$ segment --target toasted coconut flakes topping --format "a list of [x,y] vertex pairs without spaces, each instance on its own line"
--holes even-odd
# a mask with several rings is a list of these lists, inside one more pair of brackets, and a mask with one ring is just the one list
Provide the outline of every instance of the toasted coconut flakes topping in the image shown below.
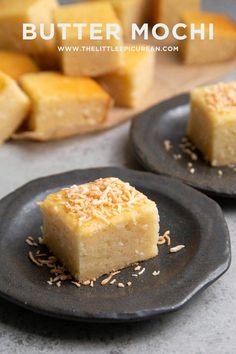
[[173,154],[173,158],[178,161],[179,160],[181,160],[182,156],[181,154]]
[[69,274],[62,274],[64,275],[60,275],[60,279],[61,281],[70,280],[72,279],[72,276]]
[[172,245],[171,244],[171,240],[168,234],[167,236],[166,234],[165,238],[168,246]]
[[[181,139],[181,144],[180,142],[179,147],[183,153],[191,159],[191,161],[195,161],[194,162],[198,160],[198,156],[196,152],[195,153],[196,147],[187,137],[185,137]],[[193,165],[190,161],[187,166],[188,168],[192,168],[193,166]]]
[[163,236],[159,236],[158,241],[157,245],[158,243],[158,245],[162,245],[166,243],[166,241],[164,237]]
[[220,83],[211,87],[205,88],[205,99],[208,106],[211,110],[221,112],[225,112],[236,109],[236,81],[229,83]]
[[170,250],[170,253],[174,253],[178,252],[184,248],[185,248],[185,245],[180,245],[170,248],[169,252]]
[[103,286],[109,283],[112,278],[113,275],[111,273],[109,276],[101,281],[101,285]]
[[44,264],[48,266],[48,267],[53,266],[54,269],[54,264],[57,262],[49,259],[46,260],[40,260],[41,264]]
[[154,276],[158,276],[160,274],[160,270],[158,271],[153,271],[152,275]]
[[132,284],[131,280],[130,282],[129,280],[127,283],[127,286],[131,286]]
[[32,252],[30,250],[28,254],[30,260],[35,264],[38,266],[42,267],[43,265],[41,262],[41,261],[36,260],[34,257]]
[[28,238],[27,237],[25,241],[29,246],[33,246],[37,247],[39,245],[31,238],[33,237],[29,237]]
[[168,246],[170,246],[171,242],[170,235],[170,230],[168,230],[164,233],[163,237],[165,241],[166,241]]
[[124,288],[126,286],[122,283],[119,283],[116,285],[120,288]]
[[135,267],[134,270],[137,271],[141,270],[141,265],[140,267],[139,265]]
[[120,271],[115,271],[117,272],[112,272],[109,276],[101,281],[101,285],[103,286],[106,285],[111,281],[112,277],[120,273]]
[[145,268],[143,268],[138,274],[138,275],[142,275],[145,271]]
[[64,274],[64,269],[58,268],[54,268],[50,270],[50,273],[59,275],[60,274]]
[[86,286],[89,285],[90,285],[90,280],[86,280],[88,281],[84,281],[82,284]]
[[38,237],[38,240],[39,244],[43,244],[44,242],[42,237]]
[[73,284],[77,287],[81,287],[81,284],[80,283],[75,281],[71,281],[72,285]]
[[147,197],[138,191],[128,183],[123,182],[117,178],[109,178],[99,179],[93,182],[81,185],[74,185],[70,188],[66,188],[50,197],[55,200],[64,207],[67,212],[74,215],[78,218],[79,224],[90,221],[94,218],[101,220],[105,223],[109,223],[109,219],[114,216],[118,215],[122,212],[135,206],[139,205],[148,201]]
[[170,230],[168,230],[161,236],[159,236],[158,241],[157,245],[158,243],[158,245],[162,245],[166,243],[168,244],[166,245],[170,246],[171,242],[170,235]]
[[165,150],[168,152],[172,149],[172,145],[170,140],[164,140],[163,145]]

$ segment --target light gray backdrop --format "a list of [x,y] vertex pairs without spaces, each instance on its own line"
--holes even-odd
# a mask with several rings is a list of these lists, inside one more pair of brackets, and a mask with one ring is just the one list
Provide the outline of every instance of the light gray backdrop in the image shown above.
[[[236,201],[220,200],[231,232],[233,259],[231,269],[218,281],[179,312],[163,316],[153,321],[137,324],[107,325],[87,325],[51,319],[31,313],[0,299],[0,354],[37,354],[41,353],[54,354],[74,353],[129,354],[143,353],[156,354],[236,354],[236,263],[235,259],[236,243]],[[130,123],[127,123],[110,131],[85,137],[77,137],[55,143],[9,142],[0,148],[0,198],[17,187],[34,178],[41,176],[73,169],[99,166],[118,165],[125,165],[132,168],[140,168],[135,161],[130,149],[128,134]],[[205,9],[220,10],[225,11],[236,18],[236,0],[206,0]],[[236,73],[231,73],[226,79],[236,79]]]

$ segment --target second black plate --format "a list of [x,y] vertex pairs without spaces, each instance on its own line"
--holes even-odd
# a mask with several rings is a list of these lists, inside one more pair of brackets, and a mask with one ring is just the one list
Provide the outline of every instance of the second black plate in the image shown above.
[[[188,168],[189,157],[183,154],[181,160],[174,160],[173,154],[177,155],[181,153],[179,146],[182,137],[185,136],[187,123],[190,107],[188,94],[184,94],[170,99],[163,102],[140,114],[133,122],[131,129],[131,138],[134,148],[135,153],[140,163],[148,170],[177,178],[190,185],[198,189],[207,193],[231,198],[236,197],[236,172],[232,169],[227,167],[221,168],[214,168],[205,162],[199,153],[198,161],[193,163],[194,169],[194,173],[190,174],[190,168]],[[174,149],[168,153],[164,148],[163,144],[165,140],[170,140],[174,147]]]

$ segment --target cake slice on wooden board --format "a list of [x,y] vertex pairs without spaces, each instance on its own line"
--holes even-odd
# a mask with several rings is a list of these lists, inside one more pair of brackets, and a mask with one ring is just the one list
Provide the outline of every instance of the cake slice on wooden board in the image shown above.
[[167,25],[170,29],[175,25],[180,22],[182,14],[185,12],[190,11],[200,11],[201,7],[201,0],[151,0],[153,1],[153,5],[151,13],[152,20],[153,24],[159,23],[163,23]]
[[21,77],[20,82],[21,86],[31,99],[32,103],[32,108],[31,113],[27,122],[29,131],[28,132],[16,134],[14,137],[26,137],[39,140],[44,140],[57,139],[77,134],[85,129],[99,125],[105,121],[109,109],[112,104],[112,100],[108,94],[93,80],[89,78],[77,78],[67,77],[61,74],[54,72],[43,72],[32,74],[26,74]]
[[25,54],[15,52],[0,50],[0,71],[3,72],[8,75],[15,80],[18,81],[21,75],[28,73],[38,72],[39,70],[38,66],[36,64],[32,58]]
[[52,10],[56,8],[58,5],[56,0],[11,0],[10,2],[7,0],[0,0],[0,49],[22,52],[33,56],[39,65],[48,69],[54,68],[57,64],[57,60],[56,41],[55,37],[50,40],[43,40],[39,34],[35,40],[23,40],[22,33],[23,23],[28,24],[32,23],[36,25],[37,31],[39,33],[39,25],[42,24],[45,26],[45,33],[49,34],[49,27],[52,22]]
[[210,162],[212,166],[220,166],[236,164],[236,81],[228,83],[222,83],[208,87],[196,88],[191,94],[191,112],[189,120],[187,134],[191,140],[202,153],[206,160]]
[[[182,17],[182,22],[187,25],[186,33],[187,39],[182,42],[181,51],[182,58],[185,64],[206,64],[224,61],[232,59],[236,57],[236,23],[225,15],[216,13],[198,12],[187,12]],[[203,41],[200,37],[200,33],[196,35],[195,39],[191,39],[190,32],[191,24],[194,24],[196,29],[200,29],[201,24],[205,24],[205,38]],[[209,25],[213,23],[214,29],[214,35],[213,39],[209,39]]]
[[[55,11],[54,16],[56,24],[63,23],[68,23],[73,25],[68,29],[66,39],[62,40],[62,31],[60,27],[57,30],[58,45],[61,46],[74,48],[75,47],[81,49],[68,51],[64,50],[59,52],[62,69],[65,75],[70,76],[85,76],[96,77],[118,69],[123,63],[123,52],[115,49],[123,44],[122,37],[122,32],[120,23],[111,4],[104,2],[83,2],[78,4],[61,6]],[[112,35],[110,39],[105,38],[107,35],[106,26],[110,24],[113,26],[118,26],[121,31],[118,35],[119,40]],[[101,25],[101,33],[95,35],[101,37],[103,39],[91,39],[91,24],[97,24]],[[80,40],[78,40],[78,29],[72,26],[76,23],[81,23],[87,25],[82,30],[82,35]],[[107,49],[98,49],[101,47],[107,47]]]
[[148,94],[148,91],[151,87],[154,80],[155,70],[155,54],[148,46],[145,51],[125,51],[125,62],[124,67],[112,73],[103,76],[99,78],[99,81],[115,101],[116,106],[132,107],[136,107],[142,104],[143,100],[145,100],[145,95]]
[[23,91],[21,90],[13,79],[1,72],[0,73],[0,144],[11,137],[11,136],[15,131],[21,124],[26,117],[29,111],[30,107],[30,101]]
[[81,185],[75,185],[50,195],[40,204],[43,215],[43,240],[46,245],[65,266],[77,280],[81,282],[95,279],[101,276],[128,266],[136,262],[148,259],[156,256],[158,252],[157,245],[159,230],[159,217],[156,204],[133,187],[117,178],[110,177]]

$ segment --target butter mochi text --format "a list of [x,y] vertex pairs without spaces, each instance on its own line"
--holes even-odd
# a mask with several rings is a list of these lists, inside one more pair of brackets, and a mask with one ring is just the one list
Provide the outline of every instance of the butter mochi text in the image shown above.
[[[60,23],[56,24],[52,23],[48,26],[43,23],[37,25],[33,23],[23,23],[22,36],[23,40],[34,40],[39,37],[46,41],[52,40],[56,34],[55,35],[56,29],[60,29],[57,32],[57,37],[59,32],[61,36],[61,40],[66,40],[72,30],[73,32],[73,37],[75,35],[80,42],[85,36],[90,38],[92,40],[109,40],[113,38],[120,40],[122,37],[122,27],[116,23],[109,23],[105,24],[97,23],[88,24],[84,23]],[[202,23],[197,25],[193,23],[188,26],[184,23],[177,23],[171,28],[163,23],[158,23],[151,27],[147,22],[140,26],[134,23],[131,26],[131,39],[135,40],[139,38],[146,40],[153,38],[160,41],[166,39],[171,36],[178,40],[185,40],[189,36],[191,40],[198,38],[202,40],[206,39],[210,40],[214,40],[214,23],[206,24]],[[186,32],[187,27],[189,27],[188,36]]]

